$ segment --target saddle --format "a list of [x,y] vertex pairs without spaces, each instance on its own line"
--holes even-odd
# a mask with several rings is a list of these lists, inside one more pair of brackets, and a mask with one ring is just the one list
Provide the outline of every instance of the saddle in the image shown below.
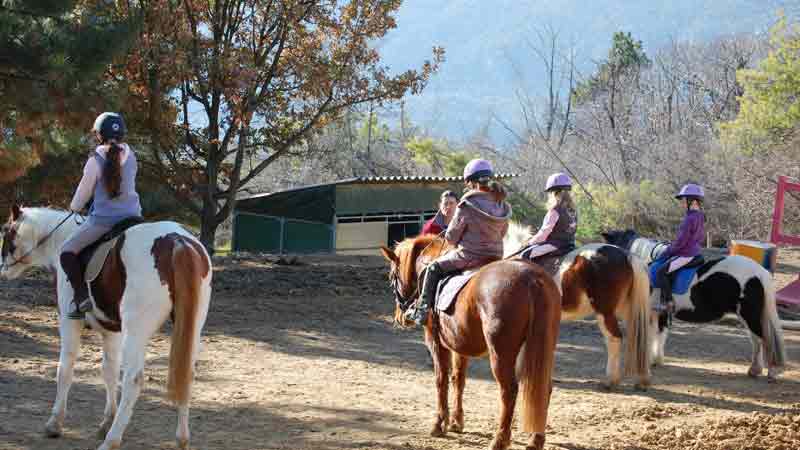
[[114,246],[119,238],[125,231],[134,226],[144,223],[143,217],[131,217],[122,220],[113,226],[111,230],[102,236],[98,240],[81,251],[78,257],[85,274],[85,282],[90,285],[97,277],[100,273],[104,265],[106,259],[110,251]]
[[558,249],[546,254],[531,259],[531,261],[544,269],[551,277],[555,277],[557,275],[562,262],[565,256],[575,249],[575,245],[568,248]]
[[[686,265],[668,275],[672,289],[672,293],[676,295],[682,295],[687,293],[698,269],[705,264],[705,259],[701,256],[696,257]],[[659,269],[670,262],[670,258],[665,260],[657,260],[652,262],[649,267],[649,274],[651,287],[658,288],[657,274]]]
[[456,272],[444,277],[438,284],[435,305],[437,311],[444,312],[450,309],[461,290],[474,275],[478,273],[481,267],[461,272]]

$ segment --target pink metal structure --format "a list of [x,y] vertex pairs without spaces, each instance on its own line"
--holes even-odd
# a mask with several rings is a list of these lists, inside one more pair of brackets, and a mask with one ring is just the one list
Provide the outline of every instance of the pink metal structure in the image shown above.
[[[785,235],[782,231],[782,223],[784,212],[784,198],[786,192],[800,192],[800,182],[792,182],[789,177],[784,176],[780,176],[776,193],[771,234],[771,242],[776,245],[800,246],[800,236]],[[800,309],[800,276],[799,278],[776,292],[776,301],[780,305],[790,309],[796,310]]]

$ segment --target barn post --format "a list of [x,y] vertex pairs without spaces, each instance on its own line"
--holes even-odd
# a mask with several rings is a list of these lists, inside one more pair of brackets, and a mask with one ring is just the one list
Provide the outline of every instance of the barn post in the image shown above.
[[338,224],[338,216],[334,214],[333,219],[333,223],[331,226],[331,253],[335,254],[336,252],[336,231]]
[[279,242],[279,255],[283,255],[284,251],[285,227],[286,218],[281,216],[280,221]]

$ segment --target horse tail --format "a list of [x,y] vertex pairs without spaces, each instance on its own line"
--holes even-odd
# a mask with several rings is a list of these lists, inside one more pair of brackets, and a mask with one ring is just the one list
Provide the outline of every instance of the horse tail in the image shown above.
[[626,376],[638,375],[642,381],[649,379],[650,373],[649,347],[651,338],[650,317],[651,312],[650,303],[650,283],[647,268],[639,257],[629,253],[628,259],[632,269],[633,280],[627,295],[627,321],[625,341],[625,366],[624,371]]
[[536,433],[544,437],[552,386],[552,377],[561,316],[561,295],[554,281],[542,271],[533,275],[528,297],[529,307],[529,317],[526,338],[517,360],[516,371],[521,384],[522,398],[522,425],[524,431]]
[[172,264],[174,269],[173,292],[173,320],[174,324],[171,340],[167,387],[167,397],[178,405],[186,405],[190,398],[195,353],[199,344],[199,336],[201,329],[200,318],[198,312],[201,302],[203,270],[208,269],[207,256],[199,251],[184,238],[176,238],[172,254]]
[[769,368],[773,367],[780,368],[784,367],[786,363],[786,357],[785,348],[782,330],[782,322],[778,316],[775,293],[775,286],[768,272],[765,269],[763,275],[759,277],[762,284],[764,297],[762,317],[762,337],[765,353],[766,364]]

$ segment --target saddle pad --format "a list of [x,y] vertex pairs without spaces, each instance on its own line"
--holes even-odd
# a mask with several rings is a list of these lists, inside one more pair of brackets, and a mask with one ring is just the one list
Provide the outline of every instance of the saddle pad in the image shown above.
[[85,275],[85,281],[89,283],[93,282],[101,272],[108,254],[110,250],[114,247],[119,237],[119,236],[102,243],[95,249],[86,266]]
[[[669,275],[672,279],[672,290],[673,294],[680,295],[687,293],[696,273],[700,266],[696,265],[692,267],[684,267]],[[662,261],[656,261],[650,264],[649,271],[651,287],[658,288],[657,277],[658,269],[665,264],[669,263],[669,259]]]
[[465,272],[447,277],[440,281],[437,288],[436,305],[436,309],[440,311],[445,311],[451,306],[454,300],[458,295],[461,290],[474,275],[478,273],[479,270],[471,270]]

